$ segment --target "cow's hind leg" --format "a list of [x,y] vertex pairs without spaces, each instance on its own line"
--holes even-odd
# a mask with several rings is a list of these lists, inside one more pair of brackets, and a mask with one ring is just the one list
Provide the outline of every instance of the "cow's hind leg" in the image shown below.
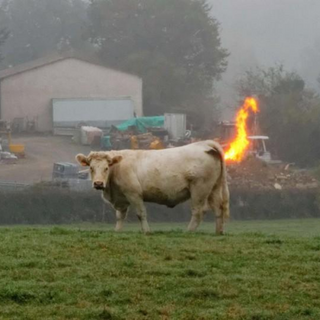
[[229,199],[228,195],[224,197],[224,192],[221,187],[213,190],[209,198],[209,204],[215,215],[216,221],[216,234],[221,236],[224,232],[224,223],[227,218],[228,220],[229,214]]
[[190,191],[191,193],[191,201],[192,217],[188,227],[188,231],[194,231],[197,229],[203,218],[205,208],[207,201],[208,195],[208,191],[203,188],[203,185],[204,184],[200,183],[197,185],[192,186]]
[[120,231],[121,231],[123,227],[123,223],[126,218],[128,212],[128,208],[123,208],[119,209],[116,209],[116,215],[117,223],[116,221],[115,231],[119,232]]

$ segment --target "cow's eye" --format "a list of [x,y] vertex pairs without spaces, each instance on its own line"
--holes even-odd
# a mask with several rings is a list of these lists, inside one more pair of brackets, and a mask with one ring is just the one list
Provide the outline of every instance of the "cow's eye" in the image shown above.
[[105,172],[109,171],[108,170],[108,168],[105,168]]

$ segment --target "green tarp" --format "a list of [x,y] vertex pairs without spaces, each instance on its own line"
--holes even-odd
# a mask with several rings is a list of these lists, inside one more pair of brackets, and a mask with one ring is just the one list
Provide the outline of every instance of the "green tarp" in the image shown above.
[[101,138],[101,147],[104,147],[102,148],[106,150],[110,150],[112,149],[112,145],[110,140],[110,136],[108,135]]
[[121,131],[127,131],[129,127],[134,126],[137,128],[140,133],[145,133],[147,132],[147,128],[154,127],[164,127],[164,116],[156,116],[154,117],[144,117],[134,118],[124,122],[119,125],[116,126],[117,129]]

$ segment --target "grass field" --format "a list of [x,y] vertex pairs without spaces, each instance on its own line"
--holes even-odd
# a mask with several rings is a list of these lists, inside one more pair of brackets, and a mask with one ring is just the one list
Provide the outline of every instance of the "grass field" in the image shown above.
[[289,220],[265,222],[230,222],[225,236],[217,236],[213,234],[214,225],[205,223],[199,233],[189,234],[184,231],[184,225],[151,224],[155,231],[151,236],[145,236],[140,233],[137,225],[126,225],[126,232],[119,234],[110,231],[111,226],[89,225],[54,227],[0,227],[0,319],[172,319],[241,319],[256,320],[279,319],[320,319],[320,220]]

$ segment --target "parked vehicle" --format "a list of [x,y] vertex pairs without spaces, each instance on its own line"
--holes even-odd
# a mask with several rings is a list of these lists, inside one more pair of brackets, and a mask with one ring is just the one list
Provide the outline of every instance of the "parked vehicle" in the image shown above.
[[79,168],[78,165],[72,163],[66,162],[56,162],[58,163],[54,163],[53,168],[52,178],[53,180],[60,179],[77,179],[78,177]]

